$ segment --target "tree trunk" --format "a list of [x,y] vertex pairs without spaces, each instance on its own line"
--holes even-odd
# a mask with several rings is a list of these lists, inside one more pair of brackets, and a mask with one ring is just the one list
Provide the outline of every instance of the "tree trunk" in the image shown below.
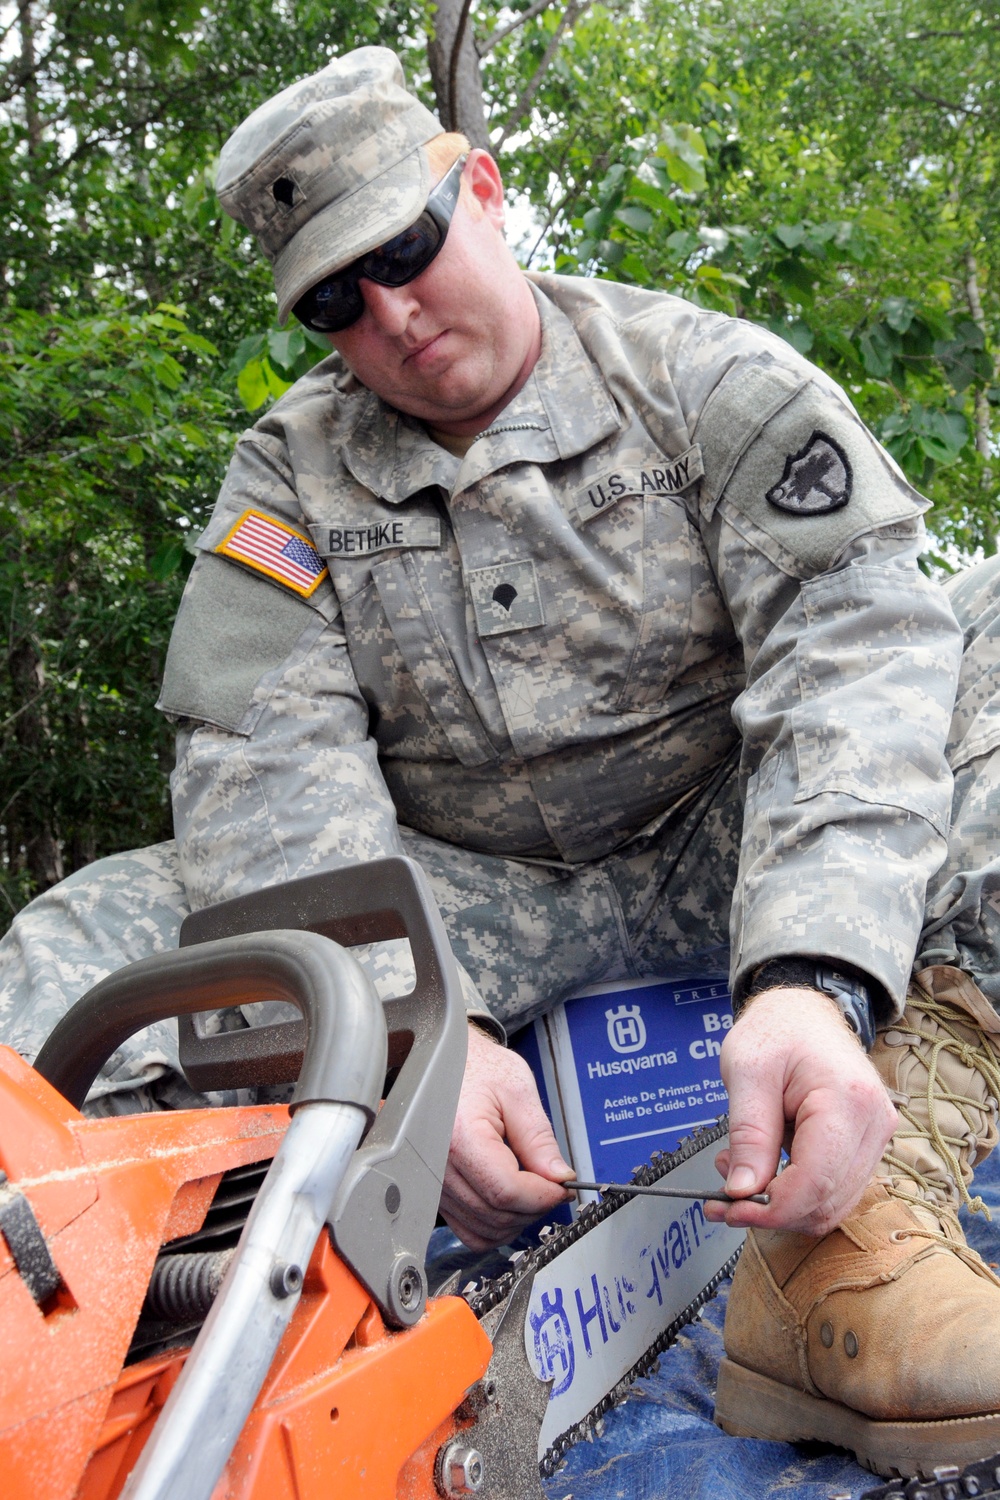
[[[48,737],[44,714],[39,705],[44,679],[42,665],[31,640],[24,640],[10,653],[9,664],[15,691],[15,701],[20,700],[21,707],[14,726],[16,741],[23,761],[32,771],[41,759],[47,758]],[[37,890],[45,890],[61,879],[64,872],[62,854],[49,817],[42,809],[43,798],[35,798],[30,808],[25,806],[23,797],[20,801],[19,818],[25,851],[24,864]]]
[[471,13],[473,0],[437,0],[432,32],[428,39],[428,57],[439,115],[444,129],[464,133],[473,146],[490,150],[478,54],[475,48]]
[[[990,406],[984,391],[977,388],[975,392],[975,446],[984,461],[982,477],[983,488],[992,495],[993,490],[992,439]],[[979,272],[975,255],[970,249],[966,255],[966,268],[967,274],[966,291],[969,308],[973,320],[987,338],[988,332],[979,283]],[[984,530],[984,553],[989,557],[997,552],[997,530],[995,522],[991,522]]]
[[34,24],[31,12],[31,0],[19,0],[18,19],[21,44],[20,70],[24,80],[24,105],[28,152],[29,156],[35,156],[41,143],[42,128],[38,105]]

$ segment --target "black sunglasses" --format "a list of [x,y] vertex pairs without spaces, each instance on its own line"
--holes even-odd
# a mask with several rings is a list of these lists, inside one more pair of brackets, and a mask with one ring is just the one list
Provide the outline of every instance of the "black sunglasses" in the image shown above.
[[416,278],[433,260],[444,244],[459,197],[461,176],[466,158],[463,154],[453,165],[431,193],[421,214],[412,225],[314,286],[298,300],[293,309],[294,315],[306,326],[316,331],[327,333],[342,331],[357,321],[364,312],[364,302],[359,283],[362,277],[392,287],[402,286]]

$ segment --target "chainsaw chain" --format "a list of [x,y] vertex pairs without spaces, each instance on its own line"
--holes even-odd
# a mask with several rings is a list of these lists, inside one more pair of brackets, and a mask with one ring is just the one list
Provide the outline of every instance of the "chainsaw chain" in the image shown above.
[[971,1463],[961,1469],[957,1466],[938,1466],[933,1469],[933,1478],[896,1479],[882,1486],[865,1492],[861,1500],[965,1500],[965,1497],[977,1496],[984,1500],[996,1500],[1000,1495],[1000,1453],[990,1458]]
[[715,1293],[722,1281],[732,1274],[740,1253],[738,1249],[662,1333],[642,1356],[580,1422],[563,1432],[550,1447],[540,1461],[539,1468],[543,1478],[551,1477],[561,1466],[566,1452],[580,1440],[602,1435],[604,1415],[611,1409],[623,1403],[635,1379],[657,1372],[660,1354],[673,1343],[681,1331],[699,1316],[702,1309]]
[[[515,1253],[512,1268],[480,1285],[471,1283],[460,1293],[479,1320],[508,1297],[522,1277],[535,1274],[620,1209],[635,1201],[630,1193],[609,1191],[597,1202],[585,1205],[573,1224],[543,1234],[542,1242],[534,1250]],[[658,1358],[686,1325],[696,1318],[723,1280],[733,1272],[739,1249],[617,1383],[581,1421],[563,1433],[547,1451],[539,1465],[542,1477],[550,1477],[561,1465],[566,1451],[582,1438],[590,1438],[601,1429],[605,1412],[622,1403],[635,1379],[654,1371]],[[724,1140],[728,1131],[728,1116],[722,1116],[715,1124],[695,1131],[672,1153],[654,1152],[650,1161],[635,1170],[629,1184],[649,1187],[681,1164],[716,1141]]]

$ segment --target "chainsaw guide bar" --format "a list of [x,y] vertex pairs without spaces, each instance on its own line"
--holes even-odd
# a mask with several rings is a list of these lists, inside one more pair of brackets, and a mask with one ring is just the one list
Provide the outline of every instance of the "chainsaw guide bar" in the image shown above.
[[[707,1221],[698,1201],[673,1210],[662,1199],[611,1190],[599,1202],[586,1205],[572,1225],[546,1231],[538,1248],[514,1256],[512,1268],[482,1285],[468,1284],[461,1293],[478,1318],[493,1323],[494,1309],[525,1297],[525,1283],[530,1284],[522,1327],[527,1363],[539,1383],[552,1386],[538,1433],[539,1471],[544,1478],[554,1474],[575,1442],[599,1435],[606,1412],[624,1401],[634,1380],[653,1371],[659,1356],[695,1317],[734,1268],[745,1232]],[[650,1163],[637,1169],[629,1185],[648,1186],[669,1179],[682,1188],[705,1177],[704,1151],[726,1145],[729,1120],[724,1116],[717,1124],[692,1134],[672,1153],[655,1153]],[[491,1380],[492,1363],[483,1384]]]

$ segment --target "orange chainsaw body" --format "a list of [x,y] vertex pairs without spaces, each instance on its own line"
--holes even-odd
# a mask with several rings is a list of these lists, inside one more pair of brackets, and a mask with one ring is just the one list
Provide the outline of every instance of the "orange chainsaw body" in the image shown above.
[[[114,1500],[123,1486],[188,1355],[182,1348],[126,1367],[124,1363],[157,1255],[166,1243],[200,1230],[223,1172],[273,1157],[288,1122],[287,1109],[274,1105],[167,1112],[87,1120],[10,1049],[0,1046],[0,1162],[12,1190],[24,1194],[47,1243],[63,1284],[38,1307],[0,1236],[0,1463],[5,1500]],[[461,1298],[437,1298],[416,1325],[400,1332],[387,1330],[374,1303],[322,1234],[307,1270],[303,1295],[212,1500],[428,1500],[437,1493],[432,1472],[437,1451],[464,1423],[456,1413],[468,1388],[483,1376],[492,1352],[489,1339]]]

